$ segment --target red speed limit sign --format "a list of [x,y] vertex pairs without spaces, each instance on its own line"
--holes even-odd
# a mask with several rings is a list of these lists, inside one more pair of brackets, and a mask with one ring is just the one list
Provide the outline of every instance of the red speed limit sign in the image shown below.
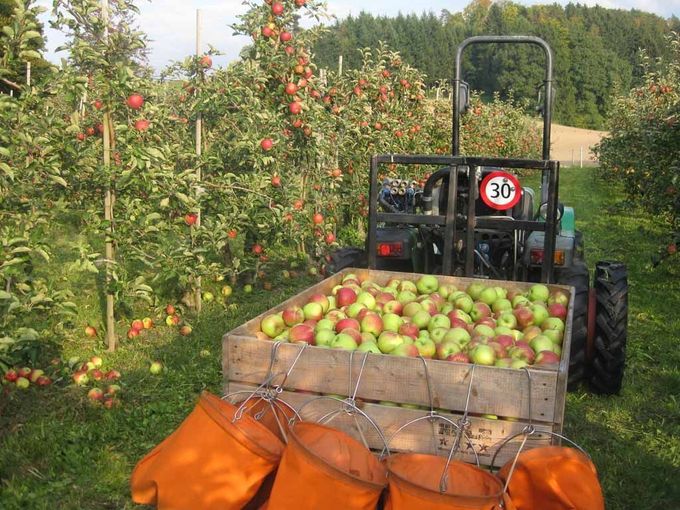
[[501,171],[494,171],[485,177],[482,182],[480,188],[480,195],[485,204],[490,207],[499,210],[506,210],[515,206],[520,200],[522,191],[518,179],[513,175],[509,173]]

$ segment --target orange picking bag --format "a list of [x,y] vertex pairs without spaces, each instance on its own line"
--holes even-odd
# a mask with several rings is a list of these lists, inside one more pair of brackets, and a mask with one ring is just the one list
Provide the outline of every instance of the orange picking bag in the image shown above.
[[317,423],[299,422],[290,428],[288,445],[282,457],[267,506],[268,510],[374,510],[387,483],[385,468],[366,447],[344,432]]
[[473,465],[457,461],[451,461],[447,469],[447,485],[445,493],[440,491],[440,483],[447,461],[446,457],[423,454],[406,453],[395,454],[387,458],[389,484],[385,510],[514,510],[512,503],[503,493],[503,484],[496,476]]
[[[595,467],[587,456],[574,448],[555,446],[535,448],[521,453],[517,458],[517,462],[509,482],[507,492],[518,510],[605,510],[604,500]],[[506,481],[511,471],[512,461],[508,461],[497,474]]]
[[132,473],[131,484],[133,501],[140,504],[155,505],[161,510],[218,510],[241,509],[253,498],[265,479],[277,466],[284,449],[284,444],[274,432],[247,413],[243,413],[238,420],[232,422],[238,407],[207,392],[203,392],[195,408],[178,428],[139,462]]

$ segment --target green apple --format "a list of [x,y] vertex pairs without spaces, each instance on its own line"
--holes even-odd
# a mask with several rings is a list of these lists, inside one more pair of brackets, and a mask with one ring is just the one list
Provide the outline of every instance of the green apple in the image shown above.
[[403,290],[405,291],[400,291],[398,295],[397,296],[397,300],[404,305],[416,300],[417,299],[417,295],[413,292],[409,290]]
[[417,313],[423,310],[422,304],[416,301],[412,301],[403,306],[403,309],[401,315],[407,317],[413,317]]
[[550,329],[559,330],[557,331],[563,332],[565,327],[564,321],[559,318],[555,317],[548,317],[542,322],[541,327],[544,331]]
[[322,329],[315,332],[314,339],[314,344],[317,346],[330,346],[333,342],[336,336],[335,332],[332,330],[326,329]]
[[530,310],[532,311],[534,317],[533,322],[536,326],[541,326],[545,319],[549,318],[549,314],[547,309],[544,305],[535,303],[530,306]]
[[479,297],[479,301],[483,302],[490,306],[498,299],[498,295],[494,287],[486,287],[480,292]]
[[436,346],[435,342],[431,339],[422,337],[415,340],[414,344],[419,352],[419,355],[425,358],[432,358],[435,354],[436,350]]
[[454,302],[454,306],[458,309],[463,311],[468,314],[472,311],[474,304],[473,299],[468,295],[462,295],[457,298]]
[[470,353],[470,357],[473,363],[481,365],[485,365],[489,366],[494,365],[496,358],[495,352],[492,346],[484,344],[478,344]]
[[457,288],[453,284],[445,283],[440,285],[438,290],[440,295],[444,300],[448,300],[449,296],[455,292],[457,292]]
[[357,349],[358,345],[355,339],[351,336],[347,334],[343,333],[339,333],[330,344],[330,348],[352,351]]
[[329,319],[325,318],[318,321],[315,326],[315,331],[326,330],[334,330],[335,328],[335,322]]
[[471,340],[471,336],[469,332],[465,329],[460,327],[449,329],[443,339],[443,342],[453,341],[462,346],[467,345]]
[[479,282],[472,282],[466,290],[467,293],[472,299],[474,301],[478,300],[480,295],[485,288],[485,285]]
[[429,323],[431,319],[431,315],[425,310],[421,309],[421,310],[411,317],[411,322],[415,325],[420,329],[426,328]]
[[561,345],[563,340],[563,332],[559,330],[555,329],[545,329],[542,334],[550,339],[553,343],[557,345]]
[[434,328],[430,333],[430,337],[435,343],[439,343],[442,342],[447,333],[448,333],[449,329],[444,327],[440,327],[438,328]]
[[491,307],[493,312],[496,313],[507,311],[511,311],[513,307],[511,302],[505,298],[500,298],[493,302]]
[[357,296],[356,302],[363,305],[370,310],[374,310],[376,306],[376,300],[374,296],[366,291],[361,291]]
[[543,335],[538,335],[528,342],[530,346],[536,353],[546,350],[551,351],[553,350],[553,342],[547,337]]
[[432,275],[423,275],[418,279],[416,283],[416,287],[419,293],[424,294],[431,294],[437,291],[439,287],[439,283],[437,278]]
[[271,314],[263,318],[261,322],[261,331],[265,333],[269,338],[273,338],[281,334],[286,327],[284,320],[277,314]]
[[550,292],[547,286],[542,284],[535,284],[530,288],[527,296],[530,301],[535,302],[539,301],[548,303],[547,302],[550,296]]
[[403,321],[402,317],[398,315],[390,313],[383,314],[383,330],[385,331],[398,332],[401,325],[402,325]]
[[320,320],[324,316],[323,307],[321,303],[315,302],[307,302],[303,307],[303,311],[305,320]]
[[378,346],[375,342],[362,342],[357,349],[357,351],[362,352],[366,352],[370,353],[381,354],[381,352]]
[[444,328],[448,329],[451,325],[451,322],[448,316],[441,314],[435,314],[430,320],[427,327],[428,331],[432,332],[433,329],[438,328]]
[[149,370],[150,374],[157,375],[161,373],[163,369],[163,367],[162,363],[158,361],[155,361],[151,363]]
[[379,348],[382,353],[387,354],[391,353],[396,347],[404,342],[404,337],[396,332],[390,331],[383,331],[379,337],[377,343]]

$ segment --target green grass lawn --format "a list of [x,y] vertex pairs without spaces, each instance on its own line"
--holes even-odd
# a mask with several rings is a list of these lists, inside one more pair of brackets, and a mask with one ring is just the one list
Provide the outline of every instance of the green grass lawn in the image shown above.
[[[128,477],[137,460],[178,426],[194,405],[203,388],[220,393],[222,378],[220,366],[222,334],[312,283],[309,279],[280,282],[273,292],[236,293],[230,301],[237,305],[228,310],[217,304],[209,305],[200,319],[193,321],[194,334],[184,338],[162,325],[150,334],[128,341],[114,354],[105,354],[102,343],[82,337],[82,324],[100,318],[100,302],[94,298],[95,283],[83,278],[77,298],[81,314],[71,340],[64,345],[62,355],[85,358],[101,352],[107,366],[122,371],[123,406],[110,410],[88,404],[84,389],[61,385],[0,395],[0,509],[119,509],[135,507],[129,500]],[[677,481],[680,464],[680,266],[677,259],[655,269],[649,267],[650,256],[664,242],[665,226],[625,203],[620,192],[595,178],[592,169],[569,169],[562,171],[561,200],[577,209],[577,226],[585,233],[587,258],[591,268],[598,259],[619,259],[629,264],[630,316],[628,363],[622,394],[616,397],[597,397],[583,390],[568,395],[565,433],[591,453],[600,474],[609,510],[680,508],[680,485]],[[159,377],[148,373],[149,362],[162,359],[168,370]]]

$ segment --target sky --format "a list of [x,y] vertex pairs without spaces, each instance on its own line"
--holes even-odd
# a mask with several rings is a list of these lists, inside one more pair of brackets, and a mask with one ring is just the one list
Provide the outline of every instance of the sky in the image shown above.
[[[240,0],[159,0],[143,1],[136,2],[140,9],[139,26],[150,38],[150,62],[157,71],[172,61],[181,60],[195,51],[196,10],[200,9],[202,13],[202,49],[207,50],[209,43],[225,55],[214,59],[216,65],[223,65],[237,58],[241,48],[249,42],[249,38],[233,35],[233,31],[228,25],[235,23],[238,15],[244,13],[247,8]],[[445,9],[451,12],[461,12],[470,0],[423,0],[419,2],[408,0],[327,0],[329,14],[339,19],[365,11],[378,15],[389,15],[430,12],[438,13]],[[578,3],[592,5],[598,4],[607,8],[636,9],[651,12],[667,18],[673,15],[680,16],[680,0],[578,0]],[[47,59],[57,63],[64,53],[54,53],[55,49],[64,41],[63,35],[49,27],[47,22],[52,0],[40,0],[36,3],[49,9],[42,17],[47,38]],[[519,4],[551,3],[555,0],[536,1],[532,0],[514,0]],[[566,4],[569,0],[557,0],[560,4]]]

